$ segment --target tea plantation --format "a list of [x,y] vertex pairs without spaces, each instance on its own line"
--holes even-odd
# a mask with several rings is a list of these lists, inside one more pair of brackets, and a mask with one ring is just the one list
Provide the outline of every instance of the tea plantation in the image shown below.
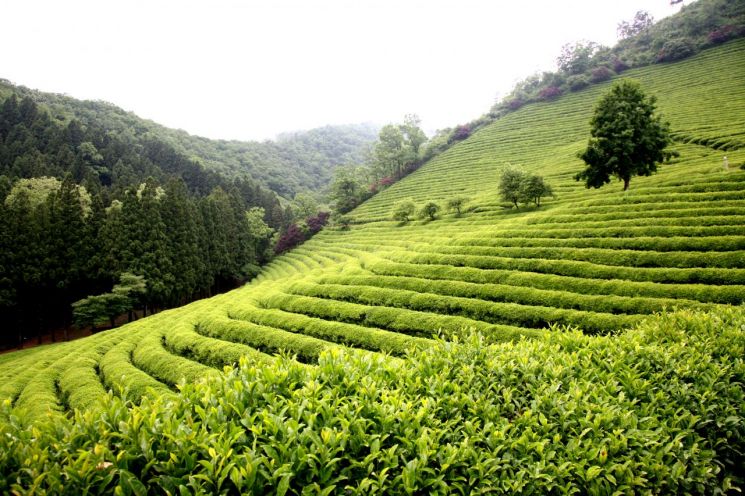
[[[586,145],[593,106],[612,82],[519,109],[481,130],[353,211],[350,229],[331,228],[274,261],[248,286],[79,340],[0,355],[0,491],[37,494],[47,491],[145,493],[353,494],[474,493],[591,494],[726,493],[732,485],[742,488],[745,445],[745,310],[745,155],[745,41],[741,39],[675,64],[652,66],[623,73],[658,98],[658,108],[671,124],[680,156],[651,177],[634,177],[626,193],[619,182],[591,191],[571,177],[584,167],[575,154]],[[539,208],[509,208],[496,195],[500,171],[509,165],[544,176],[556,193]],[[462,216],[447,212],[434,221],[392,222],[391,205],[400,200],[445,202],[456,197],[469,198]],[[223,374],[222,367],[240,362],[240,367]]]

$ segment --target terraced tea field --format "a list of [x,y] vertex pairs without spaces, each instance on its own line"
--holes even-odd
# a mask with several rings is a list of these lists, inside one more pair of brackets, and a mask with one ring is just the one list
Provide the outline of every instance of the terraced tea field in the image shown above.
[[[583,166],[575,155],[586,143],[593,106],[609,84],[595,86],[550,102],[530,105],[481,130],[354,211],[350,230],[327,229],[304,245],[274,260],[250,285],[78,341],[53,345],[0,356],[0,396],[32,419],[88,408],[111,389],[114,395],[139,399],[149,388],[165,398],[176,393],[179,383],[209,376],[243,356],[258,367],[282,350],[312,368],[323,351],[346,346],[399,356],[411,347],[428,348],[435,333],[450,337],[474,328],[494,342],[541,338],[554,324],[576,326],[591,334],[604,334],[630,327],[652,313],[674,308],[712,309],[722,304],[741,304],[745,293],[745,171],[737,167],[745,162],[745,41],[736,41],[679,63],[635,70],[623,75],[638,79],[647,93],[658,96],[658,108],[671,123],[680,157],[651,177],[632,179],[630,190],[624,193],[619,182],[591,191],[571,178]],[[508,164],[543,175],[557,194],[540,208],[506,209],[496,195],[499,171]],[[414,221],[403,226],[389,220],[392,203],[410,197],[420,205],[429,200],[444,202],[459,195],[470,198],[463,216],[447,214],[432,222]],[[723,156],[729,157],[730,170],[722,170]]]

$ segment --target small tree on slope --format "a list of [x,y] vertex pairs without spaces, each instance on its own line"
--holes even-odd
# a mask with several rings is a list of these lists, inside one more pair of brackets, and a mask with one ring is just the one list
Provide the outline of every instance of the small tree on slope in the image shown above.
[[629,80],[622,80],[614,85],[609,93],[599,101],[591,121],[591,137],[585,150],[578,155],[587,165],[586,169],[575,176],[575,180],[584,180],[587,187],[598,188],[609,182],[613,176],[624,182],[624,191],[628,189],[631,176],[648,176],[657,171],[657,165],[676,154],[665,150],[672,141],[669,134],[669,124],[662,121],[660,115],[654,115],[656,98],[652,96],[646,96],[637,82]]

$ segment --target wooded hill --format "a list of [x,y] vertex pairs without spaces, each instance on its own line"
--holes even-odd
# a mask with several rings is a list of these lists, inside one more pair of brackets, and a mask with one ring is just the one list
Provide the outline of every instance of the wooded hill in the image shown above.
[[[104,129],[108,135],[116,136],[129,146],[146,148],[154,141],[168,147],[185,159],[200,165],[207,171],[220,173],[227,178],[248,178],[288,199],[292,199],[297,192],[318,191],[328,185],[336,166],[363,162],[366,147],[377,138],[377,127],[371,124],[330,125],[311,130],[283,133],[273,141],[238,141],[214,140],[192,135],[182,130],[171,129],[127,112],[113,104],[100,101],[83,101],[63,95],[36,91],[0,79],[0,101],[15,93],[19,99],[27,97],[47,110],[51,119],[65,125],[74,118],[82,128]],[[115,165],[106,163],[109,169]]]
[[[336,165],[360,159],[364,146],[376,135],[371,125],[329,127],[283,135],[277,142],[225,142],[196,137],[146,121],[111,104],[78,100],[65,96],[34,91],[0,82],[0,227],[0,318],[8,324],[0,335],[0,348],[14,346],[56,328],[66,329],[72,323],[71,306],[74,301],[109,291],[124,271],[146,277],[146,291],[139,299],[138,307],[163,308],[184,303],[241,284],[257,273],[259,266],[271,258],[275,238],[296,218],[287,201],[278,196],[277,191],[291,198],[296,191],[324,189]],[[118,305],[112,305],[89,323],[115,315]]]

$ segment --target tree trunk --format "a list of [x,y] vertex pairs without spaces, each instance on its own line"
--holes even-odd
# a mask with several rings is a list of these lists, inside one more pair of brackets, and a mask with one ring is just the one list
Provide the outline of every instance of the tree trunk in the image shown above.
[[65,326],[63,333],[63,337],[64,341],[69,341],[69,327],[67,326]]
[[627,191],[629,187],[630,179],[631,178],[624,178],[624,186],[623,191]]
[[113,329],[115,326],[115,316],[110,316],[110,327]]

